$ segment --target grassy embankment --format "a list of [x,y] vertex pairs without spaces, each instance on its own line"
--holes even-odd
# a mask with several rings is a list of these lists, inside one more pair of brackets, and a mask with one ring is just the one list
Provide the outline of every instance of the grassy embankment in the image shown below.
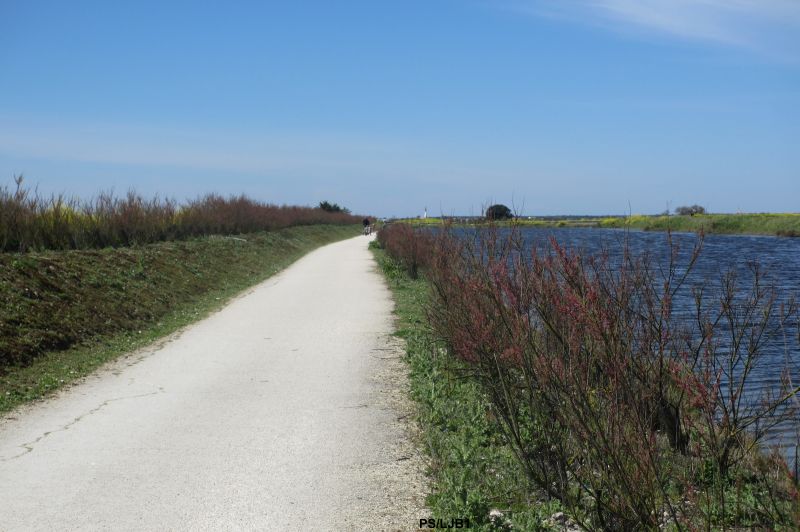
[[[495,222],[502,224],[513,224],[525,227],[583,227],[633,229],[649,231],[679,231],[694,232],[702,230],[704,233],[770,235],[793,237],[800,237],[800,213],[765,213],[763,214],[710,214],[690,216],[662,216],[634,215],[626,217],[601,217],[517,219],[512,222]],[[416,225],[439,225],[444,222],[441,218],[407,220]],[[483,223],[476,221],[470,223]]]
[[[532,502],[533,491],[526,488],[527,482],[509,447],[503,443],[501,433],[491,416],[488,402],[476,383],[464,377],[464,366],[440,350],[429,329],[424,309],[431,289],[424,278],[411,279],[404,268],[376,246],[371,246],[392,291],[396,304],[395,311],[398,318],[396,335],[405,340],[412,394],[418,405],[424,445],[431,459],[431,473],[434,483],[427,502],[435,517],[448,520],[452,518],[469,518],[475,530],[499,530],[504,522],[519,530],[548,530],[542,523],[560,507],[557,502]],[[495,525],[489,521],[489,514],[492,509],[499,509],[504,515]]]
[[266,279],[318,246],[357,235],[361,227],[356,225],[313,225],[229,237],[212,235],[188,240],[163,242],[135,247],[0,254],[0,413],[22,403],[39,398],[89,373],[107,361],[151,342],[205,316],[244,289]]

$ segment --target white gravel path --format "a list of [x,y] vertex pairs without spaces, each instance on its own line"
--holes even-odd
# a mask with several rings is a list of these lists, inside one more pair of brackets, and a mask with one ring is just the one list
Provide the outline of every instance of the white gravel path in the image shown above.
[[412,530],[425,515],[421,494],[426,491],[421,461],[409,439],[405,370],[392,332],[392,300],[367,248],[368,238],[362,236],[318,249],[206,319],[155,345],[121,359],[52,399],[17,410],[0,421],[0,530]]

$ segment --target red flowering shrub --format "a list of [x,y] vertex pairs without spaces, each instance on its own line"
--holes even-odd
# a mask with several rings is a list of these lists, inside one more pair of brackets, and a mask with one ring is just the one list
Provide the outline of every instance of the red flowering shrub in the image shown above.
[[[674,245],[670,264],[658,276],[646,256],[634,256],[626,250],[620,260],[611,261],[607,253],[586,257],[553,241],[548,249],[527,250],[518,231],[502,238],[491,228],[469,240],[444,231],[437,238],[426,269],[435,294],[428,314],[434,330],[455,356],[465,361],[489,398],[508,440],[527,476],[545,493],[562,501],[581,525],[589,529],[624,530],[659,528],[668,519],[680,528],[699,522],[736,525],[737,514],[729,507],[729,486],[741,471],[731,470],[753,455],[753,446],[765,435],[762,428],[796,415],[788,400],[799,391],[788,383],[774,396],[759,404],[742,402],[741,394],[758,362],[763,342],[784,330],[795,310],[793,303],[779,310],[773,292],[761,286],[762,278],[756,270],[752,290],[743,298],[733,276],[728,276],[715,300],[697,293],[693,320],[677,319],[672,303],[700,251],[699,242],[686,266],[678,267]],[[797,496],[785,474],[773,496],[784,504],[758,499],[742,522],[761,524],[789,521],[786,502]],[[408,226],[384,236],[385,246],[401,258],[418,236]],[[685,491],[714,493],[714,511],[707,511],[699,502],[681,494]],[[747,469],[748,478],[757,473],[780,475],[777,461],[765,461],[760,469]],[[706,463],[714,481],[708,484],[695,473]],[[708,301],[717,301],[715,308],[706,308]]]
[[357,224],[362,218],[342,212],[327,212],[319,208],[271,205],[242,196],[226,198],[212,193],[181,206],[172,200],[158,198],[146,199],[132,191],[122,198],[105,193],[86,203],[61,196],[45,197],[22,187],[22,179],[18,176],[16,191],[11,191],[4,187],[0,188],[0,251],[11,251],[81,249],[126,246],[216,234],[228,235],[271,230],[300,225],[325,224]]
[[433,251],[433,237],[427,229],[421,228],[416,228],[409,224],[403,223],[392,223],[381,228],[376,236],[381,247],[386,250],[387,254],[405,267],[411,278],[417,278],[420,269],[429,265]]

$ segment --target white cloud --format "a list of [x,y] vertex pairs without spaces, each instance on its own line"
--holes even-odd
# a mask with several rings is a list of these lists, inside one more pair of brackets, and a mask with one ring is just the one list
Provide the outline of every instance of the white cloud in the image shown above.
[[513,4],[515,8],[539,16],[561,17],[604,26],[619,31],[657,33],[684,39],[699,40],[746,48],[782,59],[800,61],[800,0],[524,0]]

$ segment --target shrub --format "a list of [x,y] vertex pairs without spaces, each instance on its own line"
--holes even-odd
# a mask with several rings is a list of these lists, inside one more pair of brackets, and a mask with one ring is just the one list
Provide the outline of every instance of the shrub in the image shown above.
[[329,212],[337,213],[342,212],[340,213],[350,214],[350,210],[346,208],[342,207],[335,203],[330,203],[327,201],[323,201],[319,203],[318,208],[324,211]]
[[5,187],[0,188],[0,251],[11,251],[83,249],[126,246],[215,234],[228,235],[271,230],[293,226],[320,224],[359,224],[360,218],[349,214],[346,210],[328,211],[318,208],[273,205],[254,200],[242,195],[225,198],[216,194],[209,194],[181,205],[170,199],[155,198],[147,199],[132,191],[120,198],[104,192],[92,200],[83,202],[63,195],[44,197],[22,186],[22,176],[15,178],[16,189],[12,191]]
[[429,266],[433,250],[433,238],[429,230],[422,228],[416,228],[406,223],[394,223],[383,226],[377,234],[377,239],[380,246],[385,249],[388,255],[404,266],[412,279],[417,279],[420,269]]
[[693,216],[697,214],[706,214],[706,208],[696,204],[691,206],[683,206],[675,208],[675,213],[679,215],[689,216]]
[[[717,294],[697,288],[691,317],[678,316],[672,304],[700,252],[700,242],[687,264],[677,264],[677,249],[670,244],[672,259],[661,276],[646,255],[636,256],[626,249],[617,262],[606,253],[585,257],[552,241],[549,248],[528,250],[518,231],[502,238],[494,228],[465,241],[445,232],[439,234],[426,270],[435,294],[429,313],[431,325],[453,355],[465,361],[489,399],[520,464],[530,480],[549,497],[558,499],[584,528],[599,530],[654,529],[669,521],[679,528],[704,525],[791,526],[798,499],[796,484],[779,459],[769,459],[755,451],[767,427],[798,415],[788,401],[800,391],[786,380],[777,394],[759,403],[742,401],[766,339],[779,337],[796,319],[796,308],[791,301],[781,308],[756,267],[750,291],[742,289],[734,275],[726,275]],[[408,230],[397,231],[393,238],[414,237]],[[743,502],[741,484],[745,484],[751,495]]]

